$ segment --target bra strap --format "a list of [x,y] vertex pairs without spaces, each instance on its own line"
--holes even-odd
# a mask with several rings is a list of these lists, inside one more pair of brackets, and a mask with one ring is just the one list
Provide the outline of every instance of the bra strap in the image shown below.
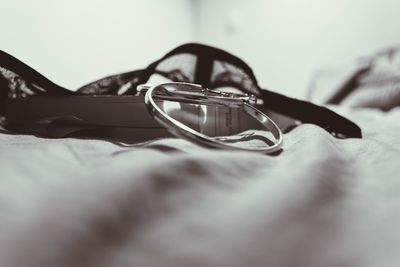
[[303,123],[309,123],[317,125],[321,127],[330,133],[337,137],[345,137],[362,138],[362,133],[360,128],[356,124],[344,117],[325,107],[319,106],[309,102],[292,98],[273,92],[266,90],[261,90],[259,97],[264,101],[264,106],[272,110],[300,121]]

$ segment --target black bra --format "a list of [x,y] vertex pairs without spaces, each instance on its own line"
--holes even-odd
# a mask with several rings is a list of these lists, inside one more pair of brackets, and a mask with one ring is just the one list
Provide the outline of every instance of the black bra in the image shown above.
[[319,126],[335,136],[361,138],[361,129],[353,122],[326,108],[304,101],[295,99],[264,89],[259,86],[251,68],[239,58],[225,51],[209,46],[193,43],[189,43],[175,48],[160,59],[154,62],[144,69],[119,74],[106,77],[83,86],[76,91],[69,90],[54,83],[33,69],[7,53],[0,51],[0,116],[4,116],[6,107],[5,103],[7,99],[34,96],[54,96],[61,97],[75,95],[133,95],[137,94],[136,87],[140,84],[146,83],[153,74],[158,74],[176,82],[186,82],[200,84],[204,87],[215,89],[222,87],[233,87],[243,92],[256,95],[263,100],[265,108],[287,116],[304,123],[311,123]]

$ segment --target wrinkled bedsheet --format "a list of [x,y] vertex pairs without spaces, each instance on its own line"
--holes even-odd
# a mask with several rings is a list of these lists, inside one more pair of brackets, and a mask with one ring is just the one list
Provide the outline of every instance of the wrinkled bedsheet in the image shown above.
[[322,129],[312,125],[302,125],[284,136],[284,152],[277,157],[247,152],[237,152],[205,149],[180,139],[164,139],[151,142],[139,147],[122,147],[105,141],[70,139],[49,139],[0,133],[0,267],[93,266],[175,266],[217,266],[221,267],[250,266],[353,266],[399,266],[400,252],[400,107],[387,113],[374,110],[341,108],[336,110],[357,122],[363,129],[364,139],[335,139]]

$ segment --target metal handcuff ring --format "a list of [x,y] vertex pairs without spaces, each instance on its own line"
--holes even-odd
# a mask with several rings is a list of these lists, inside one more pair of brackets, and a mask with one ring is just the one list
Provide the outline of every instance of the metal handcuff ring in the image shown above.
[[[141,94],[145,94],[145,103],[150,113],[155,119],[159,123],[176,136],[183,138],[204,146],[223,149],[252,151],[270,154],[275,152],[281,149],[283,138],[281,130],[272,119],[256,108],[253,105],[257,103],[257,98],[253,95],[230,93],[204,88],[200,85],[190,83],[178,82],[170,82],[153,86],[145,84],[139,85],[137,89]],[[257,121],[262,124],[266,131],[270,132],[275,140],[267,147],[257,147],[245,148],[228,144],[221,138],[211,137],[197,131],[189,127],[183,123],[170,116],[156,104],[156,100],[160,99],[193,104],[216,105],[220,105],[230,107],[240,108]],[[173,86],[177,90],[170,90],[166,91],[168,86]],[[179,90],[184,87],[187,90]]]

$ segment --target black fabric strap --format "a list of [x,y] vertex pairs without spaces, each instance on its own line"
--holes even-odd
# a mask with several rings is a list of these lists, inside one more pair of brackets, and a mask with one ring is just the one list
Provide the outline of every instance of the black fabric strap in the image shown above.
[[[33,69],[5,52],[0,51],[0,67],[18,75],[26,82],[36,86],[29,86],[32,94],[53,96],[80,95],[104,95],[135,94],[137,85],[148,81],[151,75],[158,73],[167,77],[169,73],[164,73],[157,69],[160,63],[164,62],[174,55],[183,54],[190,54],[196,56],[196,64],[192,72],[194,82],[213,89],[220,86],[229,86],[238,88],[243,92],[256,94],[263,99],[265,108],[293,118],[305,123],[311,123],[319,126],[338,137],[354,137],[361,138],[361,129],[355,124],[349,120],[326,108],[304,101],[291,98],[266,90],[261,90],[252,69],[241,59],[223,50],[209,46],[194,43],[190,43],[175,48],[160,59],[150,64],[147,68],[106,77],[83,86],[78,91],[74,92],[55,84]],[[4,114],[4,101],[7,97],[8,83],[0,74],[0,115]],[[220,73],[220,79],[215,78],[211,81],[214,65],[217,61],[224,66],[229,65],[227,73]],[[127,91],[119,92],[120,88],[128,84]],[[174,69],[178,69],[182,67],[178,62]],[[224,79],[225,74],[230,75],[229,79]],[[252,91],[248,88],[247,84],[251,84]],[[179,76],[173,80],[179,82]]]
[[355,123],[325,107],[319,106],[312,103],[296,99],[290,98],[280,94],[266,90],[261,90],[259,97],[264,101],[264,106],[269,109],[298,120],[304,123],[311,123],[321,127],[330,133],[338,137],[345,137],[362,138],[361,130]]
[[[55,95],[70,95],[75,93],[71,91],[54,83],[38,72],[24,63],[9,54],[5,52],[0,50],[0,67],[5,68],[3,69],[9,70],[18,75],[22,77],[25,81],[36,85],[43,89],[44,91],[38,90],[34,92],[38,94]],[[0,78],[4,80],[4,78],[0,76]],[[7,91],[5,87],[5,91]]]
[[[9,71],[18,76],[26,83],[36,85],[28,87],[32,95],[64,96],[71,95],[75,93],[54,83],[38,72],[34,69],[30,67],[16,58],[5,52],[0,50],[0,68],[2,68],[2,71]],[[5,102],[9,95],[9,81],[4,77],[0,74],[0,116],[3,116],[5,113]]]
[[356,89],[358,85],[358,81],[360,77],[361,76],[369,71],[370,71],[370,66],[367,66],[356,71],[340,88],[338,88],[334,95],[333,95],[327,100],[326,101],[327,104],[339,104],[351,93]]

